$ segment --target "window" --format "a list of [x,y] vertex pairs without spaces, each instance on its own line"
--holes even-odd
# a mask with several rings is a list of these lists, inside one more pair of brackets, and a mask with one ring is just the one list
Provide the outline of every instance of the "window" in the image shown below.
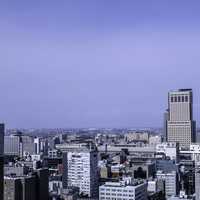
[[174,100],[174,102],[177,102],[177,97],[175,95]]
[[181,98],[182,97],[178,96],[178,102],[181,102]]
[[184,96],[182,96],[182,102],[184,102]]
[[173,97],[171,97],[171,102],[173,102]]
[[185,101],[188,102],[188,96],[185,96]]

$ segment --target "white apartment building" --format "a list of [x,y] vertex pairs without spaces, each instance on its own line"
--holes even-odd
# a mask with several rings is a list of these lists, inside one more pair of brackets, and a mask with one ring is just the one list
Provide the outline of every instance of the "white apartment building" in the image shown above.
[[127,184],[123,181],[124,182],[107,182],[103,185],[99,187],[99,200],[147,200],[147,183],[143,183],[139,184],[140,183]]
[[79,189],[80,194],[86,195],[89,197],[94,197],[98,196],[98,160],[97,151],[90,146],[86,144],[79,144],[69,145],[69,144],[64,147],[60,144],[60,149],[64,152],[63,159],[64,170],[63,177],[63,186],[64,188],[71,187],[71,186],[78,187]]

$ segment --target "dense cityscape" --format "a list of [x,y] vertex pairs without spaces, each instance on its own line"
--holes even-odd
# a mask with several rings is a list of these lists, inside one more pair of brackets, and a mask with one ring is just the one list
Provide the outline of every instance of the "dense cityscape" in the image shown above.
[[195,119],[193,119],[193,93],[192,89],[181,89],[168,92],[168,101],[166,98],[166,105],[168,102],[168,108],[163,112],[163,128],[146,128],[136,129],[132,128],[122,129],[94,128],[72,129],[6,129],[6,124],[1,124],[0,129],[0,150],[1,154],[0,165],[0,199],[9,200],[148,200],[166,200],[193,199],[200,200],[200,146]]
[[176,0],[171,1],[153,0],[56,0],[29,1],[25,0],[11,1],[0,0],[0,91],[1,96],[0,103],[0,200],[200,200],[200,54],[200,0],[192,1]]

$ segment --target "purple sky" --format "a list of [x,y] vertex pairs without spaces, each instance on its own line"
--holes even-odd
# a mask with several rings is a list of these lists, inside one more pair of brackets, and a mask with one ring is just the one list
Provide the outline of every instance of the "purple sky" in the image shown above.
[[8,127],[113,127],[139,127],[162,126],[164,110],[167,106],[167,92],[172,89],[181,88],[194,88],[194,116],[199,125],[200,74],[200,1],[177,0],[173,1],[134,0],[61,0],[57,1],[53,0],[34,1],[20,0],[18,1],[0,1],[0,70],[0,90],[1,94],[0,107],[0,120],[5,122]]

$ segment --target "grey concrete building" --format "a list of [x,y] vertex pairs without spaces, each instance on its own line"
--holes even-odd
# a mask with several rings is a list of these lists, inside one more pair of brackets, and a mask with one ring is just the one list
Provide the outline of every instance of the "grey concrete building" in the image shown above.
[[11,135],[9,136],[5,136],[4,139],[5,148],[4,149],[4,153],[7,155],[21,156],[22,154],[22,143],[19,135]]
[[22,200],[22,196],[21,189],[22,191],[21,182],[20,178],[5,177],[4,182],[4,200]]
[[172,171],[167,173],[165,173],[161,171],[157,171],[157,172],[156,176],[158,180],[162,180],[164,181],[165,189],[165,194],[166,198],[170,198],[169,197],[178,195],[179,189],[179,185],[177,172],[176,171]]
[[35,153],[35,149],[34,138],[30,136],[24,135],[21,136],[23,147],[23,156],[30,155],[36,154]]
[[48,175],[49,177],[48,170],[49,169],[39,169],[35,171],[34,172],[27,175],[21,175],[19,176],[12,174],[5,176],[4,185],[5,189],[4,190],[4,200],[48,200],[49,198],[48,181],[49,183]]
[[37,200],[36,195],[36,178],[33,176],[5,176],[4,185],[4,200]]
[[196,169],[195,174],[195,188],[196,200],[200,200],[200,169]]

